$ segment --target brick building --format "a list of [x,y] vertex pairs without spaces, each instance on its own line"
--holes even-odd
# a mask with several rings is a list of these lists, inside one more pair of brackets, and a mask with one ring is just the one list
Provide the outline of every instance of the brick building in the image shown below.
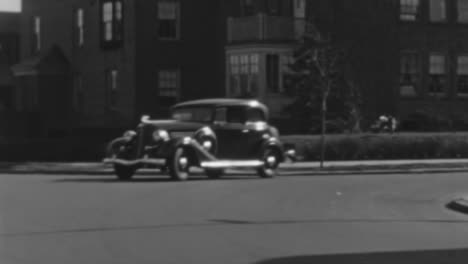
[[[303,26],[302,22],[303,18],[331,36],[335,43],[349,47],[350,55],[349,62],[352,66],[348,76],[362,92],[363,112],[365,118],[369,121],[384,113],[392,114],[409,123],[406,129],[413,129],[412,120],[422,118],[429,122],[445,120],[448,128],[457,122],[465,125],[464,129],[468,128],[467,102],[468,96],[468,0],[367,0],[351,1],[343,0],[277,1],[245,0],[239,5],[240,9],[231,13],[228,19],[227,68],[226,94],[234,96],[245,91],[236,87],[243,83],[244,90],[253,92],[270,106],[275,114],[281,116],[281,109],[291,100],[283,94],[285,83],[282,75],[288,71],[286,65],[292,51],[296,46]],[[258,68],[242,77],[242,60],[247,64],[256,64],[258,59]],[[248,60],[246,54],[255,54]]]
[[260,1],[256,0],[232,1],[226,0],[227,18],[226,70],[226,95],[230,97],[258,97],[268,105],[273,116],[283,116],[282,107],[291,102],[291,98],[284,96],[285,79],[284,75],[287,71],[287,65],[291,62],[293,53],[305,30],[306,12],[306,0]]
[[133,125],[141,114],[164,115],[170,105],[178,101],[194,98],[223,95],[224,73],[223,65],[225,21],[218,13],[220,2],[215,0],[196,1],[104,0],[66,0],[60,1],[38,0],[24,0],[20,24],[22,40],[21,45],[21,62],[12,68],[20,83],[16,95],[18,99],[17,111],[28,114],[34,122],[40,121],[45,133],[50,130],[68,130],[72,128],[115,128]]
[[430,118],[459,124],[462,128],[467,129],[468,117],[468,0],[432,0],[428,1],[418,0],[401,0],[399,20],[400,77],[399,96],[396,107],[401,118],[409,118],[416,113]]
[[0,125],[0,135],[3,135],[7,133],[8,115],[14,104],[14,99],[12,95],[15,86],[15,82],[10,67],[17,62],[19,55],[18,47],[19,45],[19,13],[0,12],[0,118],[2,121]]
[[232,8],[228,22],[226,54],[227,73],[226,92],[227,96],[239,96],[252,94],[262,99],[270,108],[275,118],[289,119],[283,108],[294,99],[287,95],[288,90],[287,75],[289,70],[288,65],[293,61],[293,52],[299,45],[304,33],[309,31],[311,27],[332,38],[334,43],[345,47],[350,59],[352,81],[363,91],[363,111],[368,118],[383,112],[394,112],[395,87],[398,79],[398,49],[397,18],[398,6],[394,1],[382,0],[361,0],[357,1],[335,0],[287,0],[279,1],[245,0],[236,8]]
[[468,33],[466,0],[207,0],[201,1],[179,0],[64,0],[60,1],[40,0],[23,0],[23,8],[19,23],[21,33],[20,62],[12,68],[19,83],[14,95],[16,99],[15,110],[32,120],[30,125],[43,128],[44,134],[49,130],[66,130],[71,128],[124,127],[133,125],[142,113],[160,117],[166,115],[169,106],[178,101],[206,97],[257,97],[271,107],[273,117],[288,119],[283,109],[293,99],[285,93],[288,84],[285,75],[293,53],[308,25],[314,25],[331,36],[339,43],[347,45],[350,51],[350,78],[362,90],[363,112],[366,119],[371,120],[383,113],[391,113],[405,119],[420,111],[464,119],[467,95],[468,43],[465,37]]
[[0,96],[1,100],[0,105],[0,109],[4,110],[11,106],[11,99],[10,94],[14,81],[11,73],[10,66],[17,62],[19,54],[18,55],[19,35],[19,13],[14,13],[0,12]]

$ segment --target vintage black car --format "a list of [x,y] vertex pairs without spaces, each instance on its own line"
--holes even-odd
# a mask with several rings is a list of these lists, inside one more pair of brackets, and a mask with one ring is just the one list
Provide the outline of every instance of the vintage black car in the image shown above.
[[239,99],[205,99],[180,103],[171,108],[172,120],[152,120],[147,116],[143,116],[140,123],[135,131],[127,131],[122,136],[109,143],[105,163],[113,165],[115,173],[120,180],[130,180],[138,168],[146,167],[158,168],[164,171],[168,171],[172,179],[182,181],[189,177],[191,167],[203,168],[209,178],[219,178],[227,168],[254,168],[260,177],[269,178],[274,176],[279,164],[289,158],[293,158],[294,150],[290,149],[286,150],[280,141],[278,130],[267,123],[268,117],[268,110],[265,105],[255,100]]

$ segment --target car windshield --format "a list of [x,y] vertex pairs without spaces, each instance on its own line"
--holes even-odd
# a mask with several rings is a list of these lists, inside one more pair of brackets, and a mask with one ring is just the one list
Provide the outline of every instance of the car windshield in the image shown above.
[[182,121],[201,122],[210,122],[212,119],[213,113],[213,109],[209,107],[191,107],[189,108],[183,108],[175,109],[172,114],[172,118],[176,120]]

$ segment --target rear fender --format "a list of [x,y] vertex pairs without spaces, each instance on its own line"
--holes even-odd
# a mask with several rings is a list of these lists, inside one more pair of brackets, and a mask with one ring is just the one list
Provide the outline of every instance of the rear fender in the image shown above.
[[275,137],[270,137],[263,142],[260,149],[258,153],[258,157],[261,157],[262,153],[267,149],[270,148],[276,150],[280,159],[280,162],[283,162],[285,159],[284,151],[284,147],[282,143]]
[[211,128],[207,127],[204,127],[195,132],[194,139],[195,139],[201,144],[202,144],[208,140],[211,144],[209,151],[209,152],[214,155],[218,152],[217,151],[218,144],[216,135]]

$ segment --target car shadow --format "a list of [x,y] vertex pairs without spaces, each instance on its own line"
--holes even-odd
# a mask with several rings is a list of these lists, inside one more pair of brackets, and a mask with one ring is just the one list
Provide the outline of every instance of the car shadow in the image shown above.
[[256,264],[310,264],[315,263],[338,264],[348,263],[352,264],[356,263],[363,264],[396,264],[412,264],[416,263],[433,264],[458,264],[467,263],[468,257],[468,249],[450,249],[446,250],[431,250],[409,251],[382,252],[370,253],[333,254],[301,256],[294,256],[268,259],[253,263]]
[[[70,177],[52,180],[52,182],[59,183],[113,183],[127,184],[136,183],[143,183],[147,182],[149,183],[154,182],[152,183],[162,182],[160,183],[169,182],[176,183],[179,181],[174,181],[168,176],[159,176],[154,177],[136,177],[130,180],[123,181],[118,179],[114,176],[108,177],[92,177],[88,176],[84,177],[76,177],[70,178]],[[249,180],[260,179],[255,176],[235,175],[230,176],[225,176],[218,179],[211,179],[204,176],[191,177],[186,182],[209,181],[228,181]]]

